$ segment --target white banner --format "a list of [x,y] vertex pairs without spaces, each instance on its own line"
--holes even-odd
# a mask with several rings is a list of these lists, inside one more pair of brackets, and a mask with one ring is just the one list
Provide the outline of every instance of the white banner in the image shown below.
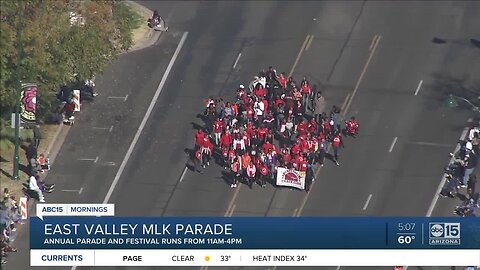
[[80,95],[81,95],[80,90],[73,90],[73,100],[75,105],[75,109],[73,110],[77,112],[81,110]]
[[300,172],[295,170],[290,170],[286,168],[280,167],[278,167],[277,174],[276,185],[281,186],[287,186],[296,188],[301,189],[305,189],[305,173]]

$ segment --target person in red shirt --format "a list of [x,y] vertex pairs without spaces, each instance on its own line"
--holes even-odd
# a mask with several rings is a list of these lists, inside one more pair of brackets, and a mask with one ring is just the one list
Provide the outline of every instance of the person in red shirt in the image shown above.
[[280,86],[283,87],[281,88],[285,90],[287,85],[287,77],[286,77],[284,72],[282,72],[278,78],[278,80],[280,84]]
[[229,130],[228,130],[224,133],[223,133],[220,139],[220,147],[223,149],[230,149],[232,145],[233,141],[232,135],[231,135]]
[[233,159],[230,167],[231,167],[232,174],[233,176],[233,180],[231,186],[233,188],[237,187],[238,179],[240,178],[241,174],[241,165],[238,157],[234,157],[234,159]]
[[316,118],[312,118],[308,124],[308,128],[307,128],[309,132],[313,134],[318,132],[318,125],[315,119]]
[[254,133],[258,132],[257,131],[253,123],[254,122],[248,122],[246,126],[246,129],[245,129],[249,137],[251,137]]
[[334,160],[337,166],[339,166],[338,157],[338,151],[340,147],[344,147],[343,141],[340,133],[338,132],[337,131],[333,137],[332,144],[332,148],[334,152]]
[[305,121],[300,122],[297,126],[297,131],[299,135],[305,135],[307,131],[308,125],[307,121],[303,120]]
[[254,95],[260,98],[262,98],[266,96],[267,92],[267,90],[260,84],[258,85],[257,86],[254,91]]
[[260,172],[260,175],[261,185],[264,189],[266,187],[266,183],[267,179],[269,176],[269,170],[267,166],[262,162],[261,162],[258,167]]
[[306,77],[304,77],[301,83],[302,102],[302,103],[304,107],[307,107],[308,101],[310,99],[311,93],[311,89],[310,84]]
[[304,154],[309,152],[310,148],[309,140],[310,139],[306,138],[301,141],[301,153]]
[[275,100],[273,105],[275,109],[279,109],[277,108],[281,105],[280,104],[284,105],[282,106],[285,107],[285,104],[284,95],[280,96],[282,97],[277,97]]
[[205,168],[210,165],[210,161],[212,153],[213,147],[213,145],[211,141],[210,140],[210,136],[208,135],[206,136],[205,136],[200,146],[200,150],[202,155],[202,167]]
[[270,151],[271,150],[273,150],[273,144],[271,142],[267,141],[263,144],[262,149],[265,153],[266,153]]
[[248,105],[247,107],[246,105],[246,117],[248,122],[252,122],[254,117],[254,111],[252,106]]
[[301,155],[298,159],[299,167],[299,171],[306,174],[306,173],[308,169],[308,163],[306,159],[302,156]]
[[205,133],[200,129],[199,128],[195,134],[195,145],[197,146],[201,146],[202,142],[203,142],[205,135]]
[[261,143],[265,142],[265,139],[268,132],[268,128],[267,128],[263,125],[257,129],[257,135],[259,139],[261,142]]
[[298,143],[294,144],[291,148],[291,151],[290,151],[292,155],[297,155],[300,151],[300,147]]
[[358,131],[359,125],[355,117],[353,116],[352,115],[351,119],[346,121],[346,127],[345,132],[346,134],[351,136],[354,137],[358,134]]
[[217,118],[214,123],[213,125],[213,129],[215,144],[216,145],[218,146],[220,144],[220,140],[223,130],[224,123],[222,119],[221,118]]

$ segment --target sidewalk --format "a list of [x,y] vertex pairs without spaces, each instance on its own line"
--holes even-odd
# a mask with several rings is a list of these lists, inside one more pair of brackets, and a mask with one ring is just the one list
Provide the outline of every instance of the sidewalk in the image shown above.
[[[44,153],[50,158],[50,164],[55,167],[55,160],[71,128],[71,126],[61,124],[57,126],[53,125],[48,125],[42,126],[42,135],[44,135],[37,154]],[[150,46],[154,45],[159,38],[162,32],[151,29],[147,26],[147,20],[154,12],[132,1],[125,2],[135,11],[140,14],[144,21],[141,26],[133,31],[133,39],[134,45],[126,53],[143,49]],[[28,222],[26,226],[18,224],[16,231],[12,233],[10,245],[18,247],[18,253],[10,253],[7,264],[2,264],[0,269],[25,269],[29,260],[25,259],[29,257],[28,230]],[[18,182],[11,182],[19,186],[20,195],[21,195],[22,184],[28,180],[23,177]],[[31,214],[30,211],[34,211],[35,200],[29,200],[28,205],[28,213]],[[44,180],[48,172],[41,175]],[[15,194],[18,202],[20,196]],[[43,133],[46,128],[50,131]],[[18,239],[16,243],[14,239]],[[24,156],[24,153],[19,154]]]
[[[469,185],[466,187],[460,187],[461,184],[454,181],[450,182],[447,178],[445,173],[442,180],[441,190],[438,195],[443,198],[447,199],[449,198],[455,200],[457,207],[460,205],[464,206],[468,205],[471,197],[476,198],[475,196],[478,196],[478,190],[474,189],[476,185]],[[480,127],[480,122],[468,121],[469,126],[464,129],[461,137],[459,142],[456,147],[453,153],[456,154],[461,148],[461,141],[466,142],[472,129]],[[476,166],[471,174],[475,178],[478,185],[478,179],[480,179],[480,153],[476,153],[477,162]],[[453,156],[450,160],[448,166],[452,165],[454,163],[455,157]],[[453,212],[453,214],[457,214],[456,209],[451,209]],[[478,213],[474,212],[473,215],[478,215]],[[478,200],[476,203],[480,203]],[[460,209],[464,209],[463,207]]]

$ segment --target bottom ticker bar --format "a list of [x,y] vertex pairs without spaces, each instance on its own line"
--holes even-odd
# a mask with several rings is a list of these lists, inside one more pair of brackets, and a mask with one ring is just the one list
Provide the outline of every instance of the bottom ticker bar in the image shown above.
[[30,250],[31,266],[160,266],[339,266],[383,266],[404,265],[427,266],[480,266],[480,250]]

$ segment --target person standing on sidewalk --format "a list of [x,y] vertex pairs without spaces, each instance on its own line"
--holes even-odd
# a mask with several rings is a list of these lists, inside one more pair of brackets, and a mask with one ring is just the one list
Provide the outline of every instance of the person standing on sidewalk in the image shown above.
[[476,155],[472,152],[470,152],[470,153],[466,155],[465,169],[465,173],[462,182],[462,186],[463,188],[467,187],[467,183],[469,179],[471,174],[472,174],[478,163],[478,160]]
[[38,125],[34,125],[33,128],[34,147],[37,149],[38,149],[40,142],[42,138],[41,132],[39,127],[41,127]]
[[469,198],[473,198],[473,196],[475,193],[475,188],[477,180],[475,175],[471,175],[467,183],[467,194]]
[[45,202],[44,196],[42,191],[38,185],[37,180],[35,177],[36,176],[31,175],[29,179],[29,189],[32,191],[37,193],[38,198],[39,202]]

